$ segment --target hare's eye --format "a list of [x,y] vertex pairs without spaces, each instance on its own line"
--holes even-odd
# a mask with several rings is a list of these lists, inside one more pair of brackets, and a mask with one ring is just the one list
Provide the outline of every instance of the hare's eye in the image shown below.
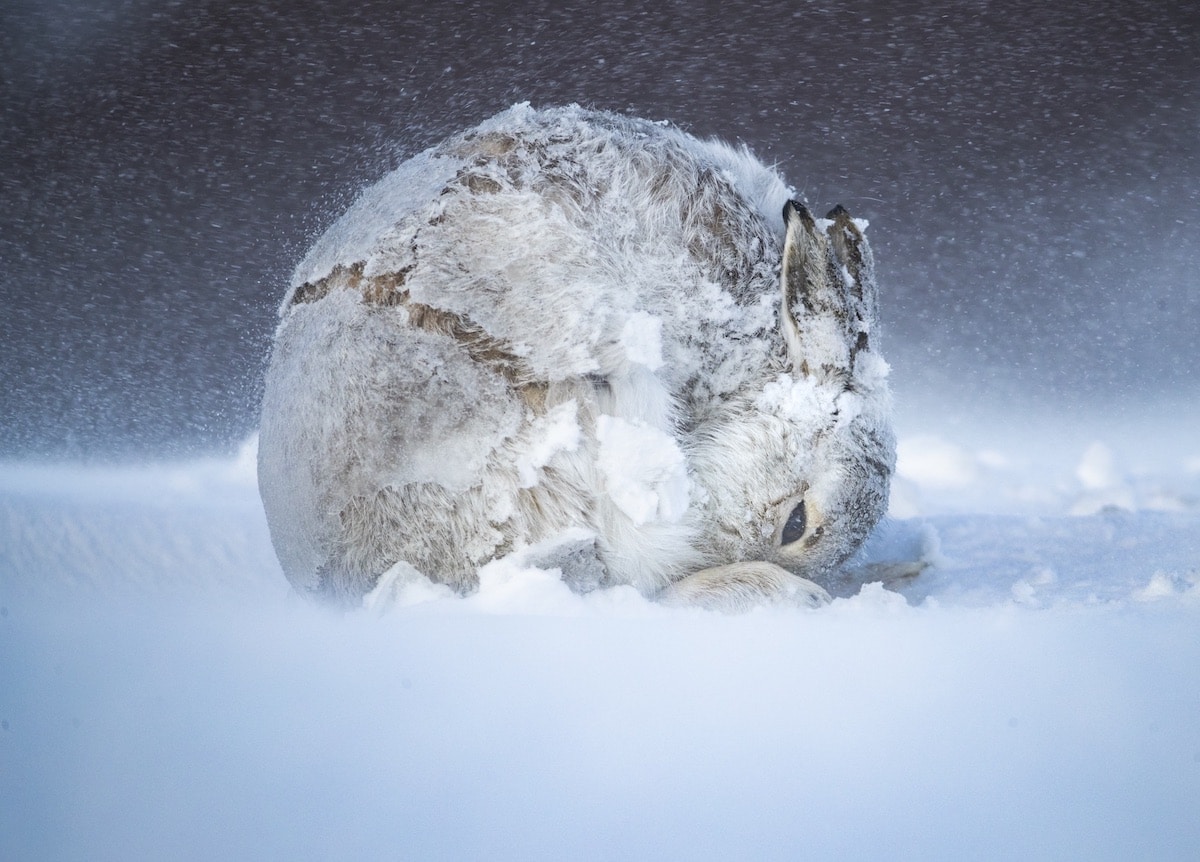
[[783,528],[781,536],[781,545],[787,545],[799,540],[804,536],[807,526],[806,507],[802,499],[792,511]]

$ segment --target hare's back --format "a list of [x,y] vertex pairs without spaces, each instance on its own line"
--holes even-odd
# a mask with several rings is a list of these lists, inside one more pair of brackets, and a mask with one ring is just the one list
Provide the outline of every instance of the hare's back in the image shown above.
[[780,227],[778,211],[788,192],[779,178],[746,152],[695,139],[669,126],[575,107],[540,111],[520,105],[416,157],[374,186],[321,238],[297,270],[288,303],[301,299],[337,269],[358,271],[396,299],[455,316],[523,360],[528,374],[540,380],[619,373],[631,363],[650,366],[678,386],[707,366],[718,366],[725,345],[770,327],[770,304],[762,300],[775,291]]

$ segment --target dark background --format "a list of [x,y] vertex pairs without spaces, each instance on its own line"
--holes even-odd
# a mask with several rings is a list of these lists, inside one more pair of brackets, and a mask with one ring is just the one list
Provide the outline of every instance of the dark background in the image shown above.
[[1065,0],[763,3],[727,2],[347,2],[343,0],[0,0],[0,457],[137,458],[226,450],[254,429],[265,355],[288,274],[307,246],[361,188],[409,155],[517,101],[584,104],[674,121],[696,134],[745,141],[821,209],[838,202],[871,219],[887,324],[885,343],[902,417],[1022,416],[1135,411],[1166,401],[1199,402],[1200,262],[1200,3]]

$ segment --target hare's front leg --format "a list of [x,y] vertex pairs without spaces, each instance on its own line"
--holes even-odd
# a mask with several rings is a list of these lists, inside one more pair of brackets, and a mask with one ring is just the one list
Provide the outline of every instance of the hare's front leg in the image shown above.
[[696,607],[733,613],[743,612],[759,606],[776,605],[811,608],[819,607],[832,601],[829,593],[816,583],[791,573],[776,564],[764,561],[746,561],[709,568],[696,572],[669,585],[657,597],[660,603],[677,607]]

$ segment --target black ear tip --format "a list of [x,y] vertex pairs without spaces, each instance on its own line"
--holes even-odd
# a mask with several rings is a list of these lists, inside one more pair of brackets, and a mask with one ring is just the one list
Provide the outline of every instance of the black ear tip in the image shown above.
[[849,214],[845,208],[841,204],[837,204],[826,216],[827,219],[834,220],[841,216],[849,216]]
[[802,202],[795,200],[788,200],[783,207],[783,219],[786,225],[793,213],[802,219],[811,221],[812,217],[810,212]]

